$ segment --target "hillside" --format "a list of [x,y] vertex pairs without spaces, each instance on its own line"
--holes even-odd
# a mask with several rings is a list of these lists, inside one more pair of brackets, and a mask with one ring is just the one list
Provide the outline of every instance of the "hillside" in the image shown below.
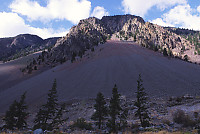
[[141,47],[133,42],[113,41],[109,41],[106,43],[94,48],[94,53],[90,50],[86,51],[85,54],[82,58],[76,57],[76,61],[72,63],[68,61],[51,69],[26,80],[12,87],[0,92],[0,107],[4,107],[0,112],[4,112],[12,102],[13,100],[18,98],[23,92],[27,91],[27,102],[33,110],[37,106],[45,101],[48,90],[51,89],[52,83],[56,77],[57,80],[59,100],[63,102],[71,99],[95,97],[97,92],[102,91],[106,96],[110,96],[114,84],[118,85],[119,90],[122,95],[133,96],[136,89],[136,82],[139,73],[141,73],[144,81],[144,86],[151,97],[157,97],[178,96],[186,94],[199,94],[200,78],[200,69],[199,65],[192,64],[178,59],[165,57],[161,54]]
[[22,34],[15,37],[5,38],[0,38],[0,60],[7,61],[19,58],[20,57],[25,56],[29,54],[37,51],[42,50],[45,48],[49,48],[53,46],[59,38],[56,37],[56,38],[43,39],[36,35],[24,34]]
[[168,54],[172,57],[176,57],[182,59],[186,56],[189,61],[193,62],[200,63],[199,36],[194,35],[191,33],[199,33],[194,31],[185,29],[179,30],[175,28],[166,28],[144,21],[142,17],[131,15],[117,15],[115,16],[104,16],[101,20],[93,17],[86,19],[80,21],[79,24],[71,28],[70,32],[64,37],[57,41],[56,45],[52,50],[50,60],[49,60],[52,64],[58,62],[62,61],[64,59],[69,60],[73,59],[77,55],[83,55],[86,50],[91,49],[99,44],[104,42],[112,37],[115,37],[115,39],[127,41],[133,41],[147,48],[152,49],[157,49],[161,54],[165,48]]
[[40,51],[21,58],[4,63],[0,63],[0,91],[1,91],[13,86],[14,85],[35,75],[36,74],[40,73],[43,70],[40,70],[36,72],[31,75],[26,75],[23,73],[22,73],[21,69],[26,67],[29,62],[30,64],[30,60],[31,62],[33,58],[37,58],[41,53],[41,51]]

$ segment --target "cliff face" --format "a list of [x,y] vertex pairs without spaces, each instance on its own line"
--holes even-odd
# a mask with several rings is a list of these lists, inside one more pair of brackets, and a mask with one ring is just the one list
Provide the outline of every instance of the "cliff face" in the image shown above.
[[200,57],[194,54],[195,52],[195,48],[193,44],[185,38],[177,34],[172,30],[144,21],[141,17],[132,15],[118,15],[116,16],[104,16],[101,20],[93,17],[87,19],[81,20],[77,26],[73,26],[68,34],[57,42],[54,49],[53,49],[52,53],[54,60],[52,61],[59,61],[64,58],[71,59],[75,55],[83,54],[86,49],[90,49],[99,44],[104,42],[112,37],[112,39],[134,41],[143,46],[152,49],[158,49],[161,53],[165,47],[169,55],[173,55],[183,59],[186,54],[187,54],[189,60],[195,62],[200,62]]

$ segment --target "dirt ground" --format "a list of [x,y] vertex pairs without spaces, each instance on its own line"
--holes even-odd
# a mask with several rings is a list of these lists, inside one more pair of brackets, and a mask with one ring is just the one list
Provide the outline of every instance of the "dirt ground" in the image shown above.
[[[185,94],[193,94],[197,95],[200,94],[200,66],[185,62],[181,60],[165,57],[161,54],[141,47],[136,44],[130,42],[108,41],[108,42],[95,48],[95,52],[88,51],[81,60],[79,57],[74,63],[68,61],[65,63],[21,82],[13,86],[11,82],[8,88],[2,91],[0,89],[0,113],[5,111],[12,102],[15,99],[19,98],[21,94],[27,91],[27,98],[26,100],[30,108],[34,109],[46,100],[48,90],[51,89],[53,81],[56,77],[57,81],[57,88],[60,102],[64,102],[67,100],[79,98],[86,98],[95,97],[98,92],[102,92],[106,96],[110,96],[115,83],[116,83],[120,93],[127,96],[134,96],[136,89],[136,82],[139,74],[141,73],[144,82],[144,86],[150,97],[158,97],[177,96]],[[18,77],[15,73],[11,73],[6,77]],[[2,81],[7,78],[2,75],[0,75]],[[2,69],[3,64],[1,64],[0,69]]]

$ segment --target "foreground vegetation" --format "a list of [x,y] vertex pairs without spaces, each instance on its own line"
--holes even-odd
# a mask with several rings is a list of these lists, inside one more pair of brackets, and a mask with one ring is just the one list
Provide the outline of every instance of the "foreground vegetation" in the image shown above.
[[[104,133],[116,133],[120,132],[129,133],[142,133],[146,134],[154,132],[155,133],[173,133],[173,131],[177,131],[176,133],[188,132],[193,133],[191,132],[197,133],[199,128],[200,120],[198,113],[194,113],[194,118],[187,114],[181,110],[177,110],[173,116],[173,122],[181,126],[180,129],[186,128],[188,129],[180,131],[173,129],[169,132],[166,126],[173,126],[174,124],[168,120],[163,120],[163,124],[157,125],[153,123],[149,108],[151,107],[150,105],[148,96],[143,86],[143,82],[140,74],[137,83],[136,99],[133,103],[135,110],[134,114],[138,121],[136,122],[129,122],[128,120],[130,112],[130,108],[128,103],[118,91],[118,89],[116,85],[113,86],[111,99],[110,97],[108,102],[100,91],[97,95],[94,106],[94,111],[91,117],[90,121],[82,117],[76,119],[70,124],[66,125],[66,122],[70,122],[69,118],[63,115],[67,112],[66,108],[67,108],[66,104],[58,104],[57,87],[57,83],[55,79],[51,90],[49,90],[48,97],[46,104],[42,105],[34,118],[34,124],[32,127],[28,126],[27,117],[30,115],[27,111],[28,106],[25,104],[26,93],[24,93],[19,101],[15,101],[10,105],[9,109],[6,113],[4,119],[4,124],[1,128],[2,132],[21,132],[30,133],[33,131],[45,131],[49,133],[95,133],[99,132]],[[177,98],[177,102],[183,101],[183,98]],[[60,128],[67,127],[69,128],[66,130]],[[173,101],[172,97],[170,101]]]

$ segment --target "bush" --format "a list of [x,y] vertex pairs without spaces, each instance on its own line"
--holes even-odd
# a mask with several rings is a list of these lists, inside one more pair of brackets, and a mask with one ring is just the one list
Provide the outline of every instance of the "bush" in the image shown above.
[[164,123],[162,124],[165,124],[169,126],[170,126],[170,121],[168,119],[164,119],[162,122]]
[[173,118],[174,122],[179,123],[177,124],[182,124],[184,128],[185,127],[194,127],[196,124],[196,122],[190,118],[190,116],[186,114],[185,113],[183,110],[177,110],[177,112],[173,115],[174,117]]
[[76,120],[73,125],[70,126],[70,128],[73,128],[71,129],[76,128],[77,128],[89,130],[92,130],[92,124],[91,123],[87,123],[85,119],[84,118],[80,118]]
[[174,122],[178,123],[179,124],[183,124],[186,118],[186,116],[183,110],[178,110],[174,113],[173,118]]

